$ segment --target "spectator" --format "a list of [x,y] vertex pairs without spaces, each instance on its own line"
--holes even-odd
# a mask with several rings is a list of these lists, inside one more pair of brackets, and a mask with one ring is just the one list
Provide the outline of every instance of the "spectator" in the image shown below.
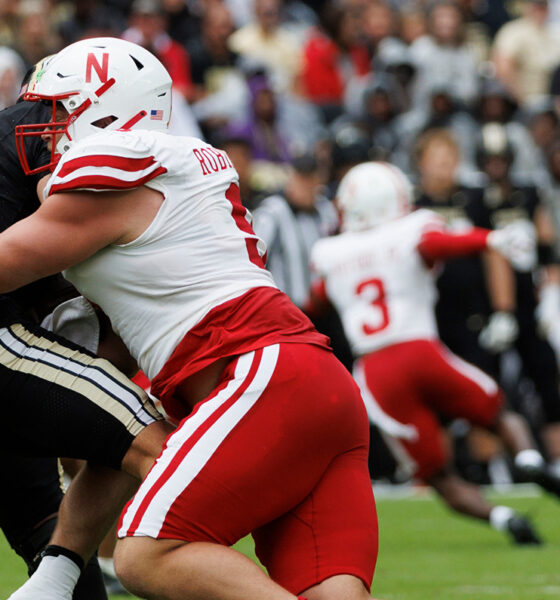
[[480,125],[494,122],[500,124],[505,128],[508,138],[514,148],[514,161],[511,167],[512,172],[515,176],[535,182],[546,180],[546,168],[542,166],[544,161],[540,160],[540,152],[537,148],[526,125],[516,118],[518,112],[518,104],[508,90],[498,79],[491,77],[486,77],[481,80],[480,92],[474,113]]
[[18,22],[15,48],[23,59],[26,69],[59,49],[59,41],[50,21],[49,3],[45,0],[24,0],[18,4],[17,10]]
[[0,47],[0,109],[3,109],[15,103],[19,94],[20,86],[24,73],[24,67],[23,62],[18,54],[12,49],[5,47]]
[[537,149],[537,160],[546,165],[546,157],[548,150],[555,142],[558,138],[559,134],[560,116],[556,111],[551,100],[548,98],[530,108],[526,112],[527,125],[533,141]]
[[[167,31],[171,38],[183,45],[187,44],[189,40],[195,38],[199,35],[201,22],[201,3],[193,3],[182,0],[161,0],[162,7],[166,14],[168,24]],[[208,7],[216,2],[204,2]]]
[[548,10],[548,0],[524,0],[522,16],[502,26],[495,38],[492,51],[492,59],[495,65],[497,77],[503,82],[520,104],[533,103],[548,92],[549,80],[552,70],[560,60],[560,38],[557,31],[550,29],[547,22]]
[[221,3],[208,3],[202,17],[200,34],[192,38],[187,46],[191,62],[191,69],[193,84],[193,110],[208,135],[210,130],[222,127],[229,121],[238,121],[243,119],[248,103],[248,88],[244,77],[240,69],[240,56],[229,48],[228,41],[233,29],[231,15],[226,5]]
[[280,90],[290,90],[295,84],[301,68],[301,53],[296,36],[282,24],[282,0],[255,0],[254,7],[255,22],[251,22],[234,32],[230,38],[230,46],[231,50],[238,53],[250,62],[261,64],[270,72],[274,87]]
[[0,45],[13,46],[17,45],[17,23],[18,19],[17,14],[19,2],[9,1],[9,2],[0,2]]
[[443,73],[435,71],[430,76],[429,88],[425,90],[428,94],[428,104],[424,106],[419,106],[401,115],[396,126],[400,143],[398,155],[398,164],[405,172],[413,174],[413,167],[410,163],[411,150],[419,136],[430,129],[448,129],[457,141],[460,149],[459,157],[460,161],[459,167],[461,179],[473,178],[475,170],[474,159],[474,141],[477,130],[477,125],[470,113],[462,108],[460,100],[455,97],[452,84],[445,78]]
[[303,51],[302,87],[305,96],[320,107],[327,122],[331,121],[342,113],[344,93],[347,81],[353,76],[365,76],[369,71],[369,57],[366,47],[360,43],[357,34],[360,31],[352,12],[347,8],[334,2],[328,2],[320,12],[321,26],[313,31]]
[[340,122],[336,120],[331,127],[329,177],[328,176],[327,193],[329,198],[334,199],[339,183],[351,167],[371,159],[372,157],[370,153],[371,148],[369,140],[364,130],[354,123],[344,121]]
[[[359,110],[356,110],[356,120],[349,119],[361,128],[368,137],[370,142],[370,156],[378,160],[387,160],[399,146],[400,138],[397,128],[398,118],[406,102],[403,90],[393,76],[381,73],[367,77],[362,84],[363,90],[356,90],[354,100]],[[349,122],[348,113],[353,114],[349,109],[347,113],[338,119],[336,123]]]
[[408,47],[415,41],[423,36],[427,34],[427,21],[425,11],[415,2],[409,2],[400,10],[400,37]]
[[101,5],[94,0],[78,0],[72,3],[69,3],[70,13],[58,23],[58,31],[64,46],[86,37],[101,36],[118,36],[123,30],[125,26],[125,19],[123,14],[121,14],[112,7]]
[[242,204],[252,212],[258,205],[262,195],[256,187],[257,182],[254,181],[253,172],[253,166],[251,146],[250,140],[242,134],[236,134],[234,130],[226,127],[216,137],[216,146],[226,152],[238,174],[238,182]]
[[362,27],[365,38],[367,41],[371,56],[375,58],[383,45],[388,41],[393,41],[396,29],[396,14],[391,5],[386,0],[372,0],[367,4],[363,14],[363,23]]
[[173,87],[180,92],[185,98],[189,99],[192,92],[192,86],[189,57],[185,49],[171,38],[167,32],[167,23],[165,14],[161,5],[157,0],[134,0],[131,7],[129,26],[122,34],[123,39],[143,46],[157,56],[170,74],[173,82]]
[[291,157],[288,142],[278,124],[277,97],[266,74],[256,73],[249,77],[249,88],[251,95],[251,102],[248,116],[245,121],[231,124],[230,133],[247,139],[251,146],[251,156],[254,163],[253,175],[260,180],[259,189],[266,189],[270,192],[278,189],[285,183],[286,169]]
[[462,12],[455,3],[448,0],[435,3],[428,16],[428,34],[417,39],[411,46],[410,50],[417,69],[414,96],[414,106],[419,107],[425,106],[429,102],[435,76],[438,82],[447,82],[447,88],[452,94],[455,100],[465,107],[470,105],[473,101],[477,92],[477,78],[476,63],[470,50],[465,43],[465,24]]

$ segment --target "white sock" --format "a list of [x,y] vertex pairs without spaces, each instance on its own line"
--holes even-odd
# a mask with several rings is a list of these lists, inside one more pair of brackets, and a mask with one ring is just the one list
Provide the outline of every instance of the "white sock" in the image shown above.
[[510,518],[515,515],[515,511],[509,507],[503,506],[496,506],[491,510],[489,519],[491,526],[495,529],[499,531],[507,531],[507,523]]
[[47,600],[71,600],[74,588],[82,571],[75,562],[63,555],[56,556],[45,556],[42,560],[37,570],[27,582],[18,590],[11,595],[9,600],[25,600],[33,598],[41,598]]
[[516,467],[521,468],[528,467],[539,468],[544,466],[545,462],[543,457],[539,451],[535,449],[527,449],[521,451],[515,455],[514,462]]
[[113,558],[98,557],[98,562],[101,570],[103,574],[109,575],[116,578],[116,573],[115,571]]

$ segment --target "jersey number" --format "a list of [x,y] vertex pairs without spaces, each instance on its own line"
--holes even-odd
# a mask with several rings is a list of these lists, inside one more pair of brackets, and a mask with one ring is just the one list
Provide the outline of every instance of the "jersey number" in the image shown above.
[[241,231],[255,237],[246,237],[245,242],[250,261],[257,266],[264,269],[266,260],[266,253],[263,257],[259,253],[257,246],[258,239],[250,223],[246,218],[247,210],[242,204],[239,188],[236,184],[231,183],[225,195],[227,199],[232,205],[232,216],[237,226]]
[[[362,323],[362,330],[364,334],[369,335],[376,333],[386,328],[389,324],[389,317],[388,308],[386,302],[386,295],[384,286],[382,280],[374,278],[361,282],[356,289],[357,296],[365,296],[369,301],[370,306],[374,307],[375,311],[379,316],[377,325],[373,326],[367,323]],[[374,295],[373,299],[370,299],[373,293]]]

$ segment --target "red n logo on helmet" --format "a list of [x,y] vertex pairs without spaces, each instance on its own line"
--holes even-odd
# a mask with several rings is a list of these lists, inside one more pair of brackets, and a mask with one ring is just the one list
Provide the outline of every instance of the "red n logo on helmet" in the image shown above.
[[86,76],[85,80],[87,83],[91,83],[92,73],[92,69],[95,71],[101,83],[105,83],[108,78],[108,67],[109,53],[103,53],[102,58],[102,64],[100,65],[98,61],[96,56],[92,53],[88,53],[86,65]]

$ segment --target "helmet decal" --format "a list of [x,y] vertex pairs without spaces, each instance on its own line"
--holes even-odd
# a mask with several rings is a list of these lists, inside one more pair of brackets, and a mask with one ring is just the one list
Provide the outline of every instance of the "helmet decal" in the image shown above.
[[86,66],[86,70],[85,79],[86,83],[91,83],[92,71],[94,69],[101,83],[105,83],[108,79],[109,59],[109,54],[106,52],[103,53],[102,58],[102,64],[100,65],[94,53],[90,52],[87,57]]

